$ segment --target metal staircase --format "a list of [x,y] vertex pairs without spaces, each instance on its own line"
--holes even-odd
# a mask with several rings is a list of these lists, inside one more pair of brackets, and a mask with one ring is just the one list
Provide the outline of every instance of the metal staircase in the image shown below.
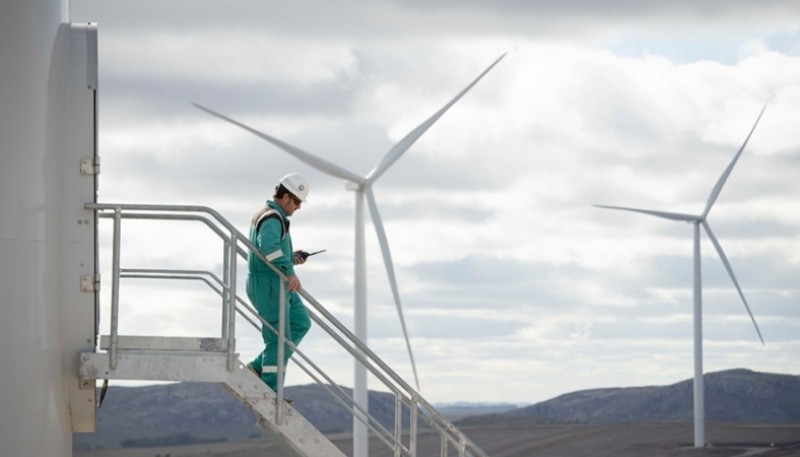
[[[334,457],[346,455],[284,400],[282,381],[274,392],[240,361],[236,352],[236,319],[237,313],[259,331],[263,325],[278,335],[279,366],[272,367],[281,381],[285,369],[281,356],[287,345],[294,351],[293,361],[337,402],[368,427],[370,434],[388,447],[395,457],[419,456],[417,442],[420,424],[440,436],[439,455],[483,456],[487,455],[445,418],[305,290],[299,291],[309,310],[309,317],[352,358],[363,365],[395,398],[394,428],[390,431],[383,425],[305,354],[283,336],[284,321],[287,317],[282,308],[278,330],[263,321],[252,306],[237,295],[237,273],[239,261],[251,251],[266,261],[245,236],[213,209],[197,206],[106,204],[88,203],[85,208],[95,211],[101,219],[113,219],[111,273],[110,334],[101,336],[96,351],[81,353],[79,371],[81,382],[87,386],[100,379],[215,382],[222,384],[259,418],[258,425],[274,441],[297,457]],[[119,336],[119,284],[121,278],[139,278],[202,281],[222,299],[221,335],[210,337]],[[121,267],[121,227],[123,219],[145,219],[172,222],[193,221],[202,223],[223,242],[222,274],[201,270],[133,269]],[[403,430],[404,420],[409,430]],[[279,270],[272,268],[285,280]]]
[[[217,338],[142,337],[119,337],[117,344],[117,359],[116,368],[112,370],[109,355],[101,353],[84,353],[81,357],[80,375],[82,379],[112,379],[209,382],[221,383],[259,418],[258,425],[272,439],[297,456],[345,456],[342,452],[285,401],[278,402],[277,395],[239,360],[232,371],[227,370],[227,355],[226,340]],[[101,338],[101,349],[110,350],[110,338]]]

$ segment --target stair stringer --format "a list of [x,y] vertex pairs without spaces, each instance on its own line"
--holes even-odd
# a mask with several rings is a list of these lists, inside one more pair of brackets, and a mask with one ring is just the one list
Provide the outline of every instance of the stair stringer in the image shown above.
[[329,440],[290,405],[284,401],[279,407],[283,408],[280,424],[276,415],[276,394],[251,372],[246,370],[234,370],[230,377],[230,381],[222,384],[258,417],[258,427],[274,441],[293,454],[299,457],[345,457],[344,453]]

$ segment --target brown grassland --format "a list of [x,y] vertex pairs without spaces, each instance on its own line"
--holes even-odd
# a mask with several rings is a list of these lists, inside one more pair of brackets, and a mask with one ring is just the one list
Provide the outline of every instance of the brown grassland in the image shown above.
[[[693,448],[693,429],[691,424],[671,424],[627,425],[539,425],[523,427],[496,427],[467,428],[463,431],[491,457],[731,457],[735,456],[800,457],[800,424],[774,425],[711,424],[705,429],[709,447]],[[176,447],[75,451],[74,457],[282,457],[290,456],[268,439],[251,441],[218,443]],[[424,433],[419,436],[419,456],[440,456],[439,438],[431,434]],[[372,440],[370,455],[374,457],[390,457],[394,454],[379,440]],[[347,455],[351,454],[350,437],[342,435],[331,438]],[[458,456],[457,450],[450,449],[448,456]]]

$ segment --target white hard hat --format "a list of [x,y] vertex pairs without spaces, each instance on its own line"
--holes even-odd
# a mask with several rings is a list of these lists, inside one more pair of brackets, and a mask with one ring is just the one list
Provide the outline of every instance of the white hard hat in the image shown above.
[[306,202],[309,189],[306,179],[302,175],[295,173],[290,173],[281,178],[280,184],[303,202]]

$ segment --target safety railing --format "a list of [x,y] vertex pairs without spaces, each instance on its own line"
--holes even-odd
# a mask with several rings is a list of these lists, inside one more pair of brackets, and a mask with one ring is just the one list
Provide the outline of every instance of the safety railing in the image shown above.
[[[119,303],[119,282],[121,278],[140,278],[201,281],[222,298],[222,337],[226,340],[228,370],[232,371],[236,364],[235,342],[237,313],[257,329],[266,328],[278,336],[277,397],[278,404],[283,404],[283,353],[286,345],[293,350],[295,363],[339,404],[366,425],[370,432],[392,450],[395,457],[419,455],[417,451],[419,424],[424,424],[441,437],[440,456],[447,456],[450,449],[456,450],[459,457],[487,455],[451,423],[303,288],[298,291],[310,308],[309,318],[369,371],[395,398],[394,430],[389,430],[362,405],[358,403],[302,351],[284,336],[285,318],[284,289],[287,279],[281,271],[270,263],[246,237],[216,211],[206,206],[87,203],[86,208],[97,212],[100,218],[113,220],[112,255],[110,344],[108,351],[112,369],[116,367],[118,355]],[[195,221],[204,223],[223,243],[222,277],[206,270],[186,270],[123,268],[120,264],[122,219],[145,219],[165,221]],[[237,259],[246,257],[251,252],[266,263],[281,279],[279,322],[277,329],[264,320],[251,305],[237,294]],[[403,439],[403,419],[408,419],[407,445]],[[278,424],[282,421],[283,408],[275,408]]]

